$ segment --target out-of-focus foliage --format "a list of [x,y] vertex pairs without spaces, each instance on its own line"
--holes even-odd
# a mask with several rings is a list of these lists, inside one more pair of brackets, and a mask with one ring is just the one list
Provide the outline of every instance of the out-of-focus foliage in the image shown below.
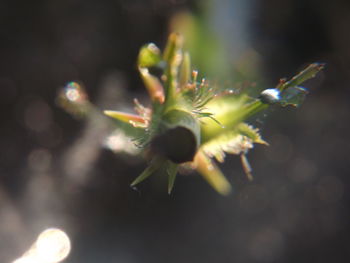
[[[200,69],[201,73],[212,80],[218,81],[231,82],[231,88],[233,83],[250,80],[251,82],[262,79],[259,66],[260,66],[260,55],[252,48],[245,44],[244,50],[235,50],[235,46],[226,47],[224,40],[209,24],[209,12],[204,12],[200,15],[195,16],[189,13],[183,12],[173,17],[171,24],[171,30],[181,34],[186,38],[185,47],[191,55],[194,67]],[[233,60],[231,52],[234,52],[237,58]],[[242,40],[238,38],[235,42],[242,42]]]

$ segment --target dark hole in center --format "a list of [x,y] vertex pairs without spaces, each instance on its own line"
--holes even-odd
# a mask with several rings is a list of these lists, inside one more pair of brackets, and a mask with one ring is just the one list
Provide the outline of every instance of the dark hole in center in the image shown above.
[[154,152],[162,155],[166,157],[175,163],[181,163],[185,162],[192,161],[196,152],[197,148],[195,137],[193,133],[188,129],[184,127],[176,127],[168,130],[164,133],[156,137],[152,140],[151,147]]

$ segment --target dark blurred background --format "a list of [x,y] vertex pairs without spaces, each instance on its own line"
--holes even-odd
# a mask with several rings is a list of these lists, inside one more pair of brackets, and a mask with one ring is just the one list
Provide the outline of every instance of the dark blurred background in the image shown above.
[[[11,262],[27,250],[41,231],[48,227],[61,227],[71,237],[72,251],[66,262],[332,262],[350,262],[350,217],[349,138],[350,130],[349,119],[350,33],[350,1],[282,0],[251,1],[235,0],[201,1],[171,0],[136,0],[4,1],[0,1],[0,150],[0,262]],[[134,96],[146,104],[145,91],[136,71],[136,59],[140,46],[151,41],[163,48],[175,16],[181,12],[198,18],[219,44],[226,60],[225,69],[228,73],[245,70],[239,80],[255,81],[261,89],[275,85],[280,77],[290,77],[309,63],[317,61],[327,63],[326,69],[319,77],[305,84],[310,93],[301,108],[276,110],[250,122],[262,130],[263,137],[270,143],[269,147],[257,146],[248,156],[253,167],[255,180],[248,183],[236,156],[229,156],[222,168],[235,189],[229,197],[223,197],[214,192],[199,175],[178,176],[173,194],[167,195],[164,181],[154,178],[143,183],[136,192],[128,186],[147,164],[140,158],[116,154],[99,146],[108,131],[93,120],[76,119],[57,106],[56,97],[58,92],[68,81],[77,80],[84,84],[92,102],[102,109],[127,107]],[[201,63],[206,64],[206,54],[201,52]]]

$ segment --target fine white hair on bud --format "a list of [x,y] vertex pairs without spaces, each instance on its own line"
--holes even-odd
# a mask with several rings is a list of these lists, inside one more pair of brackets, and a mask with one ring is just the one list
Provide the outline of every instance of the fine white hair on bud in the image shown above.
[[264,89],[260,94],[259,98],[261,101],[262,102],[266,104],[274,104],[278,102],[279,102],[280,98],[280,91],[277,89]]

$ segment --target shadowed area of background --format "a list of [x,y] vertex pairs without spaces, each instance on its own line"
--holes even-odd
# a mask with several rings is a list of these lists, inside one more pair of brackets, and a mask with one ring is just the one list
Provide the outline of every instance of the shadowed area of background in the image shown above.
[[[10,262],[24,253],[43,229],[50,227],[64,228],[72,240],[72,251],[66,262],[316,262],[349,262],[350,204],[349,154],[350,142],[349,108],[350,44],[350,3],[339,0],[325,2],[309,0],[258,1],[226,0],[208,2],[179,0],[75,1],[1,1],[0,6],[0,228],[0,262]],[[203,63],[203,75],[213,68],[237,76],[238,82],[251,81],[260,89],[274,86],[280,77],[289,77],[309,63],[316,61],[328,63],[322,75],[306,84],[310,92],[304,104],[298,109],[277,109],[250,121],[262,130],[262,135],[271,146],[257,146],[248,156],[253,167],[254,182],[247,181],[236,156],[228,156],[222,168],[234,187],[234,193],[228,197],[219,196],[197,175],[178,176],[172,196],[167,195],[165,178],[157,177],[143,183],[136,192],[128,186],[146,165],[142,159],[134,156],[116,155],[109,150],[100,147],[110,130],[98,114],[86,120],[75,119],[57,106],[55,101],[59,89],[69,81],[76,80],[84,84],[92,102],[102,109],[131,109],[134,96],[147,105],[146,93],[136,69],[137,53],[143,44],[152,41],[162,48],[169,32],[169,25],[177,12],[191,12],[201,18],[222,48],[225,68],[205,61],[214,60],[197,45],[198,68]]]

